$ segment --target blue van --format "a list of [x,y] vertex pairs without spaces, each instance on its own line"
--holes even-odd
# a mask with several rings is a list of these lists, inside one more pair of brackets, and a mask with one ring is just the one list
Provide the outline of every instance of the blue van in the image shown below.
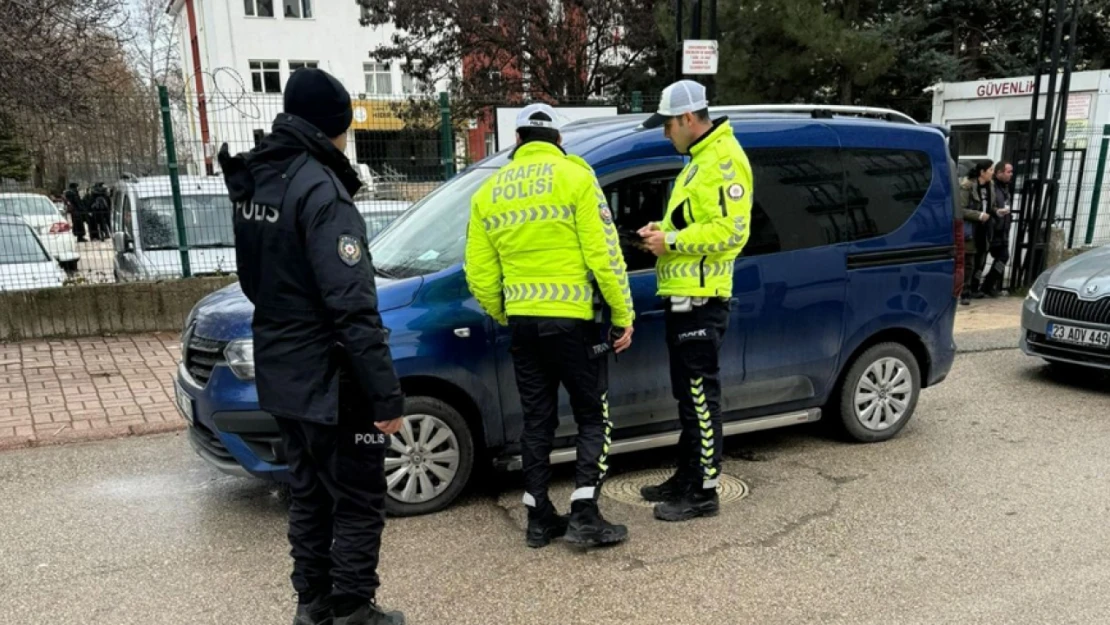
[[[895,112],[868,108],[792,107],[716,107],[714,116],[727,115],[752,164],[755,188],[750,240],[735,265],[730,331],[721,350],[726,435],[830,419],[852,440],[870,442],[892,439],[912,417],[921,389],[943,381],[954,360],[953,326],[959,286],[954,255],[954,169],[944,133]],[[393,359],[407,398],[405,427],[394,439],[387,461],[388,511],[397,516],[442,510],[460,494],[477,466],[520,468],[521,409],[509,354],[509,333],[482,312],[467,289],[462,263],[471,195],[509,156],[502,152],[468,168],[406,211],[371,243],[384,322],[390,330]],[[676,444],[679,424],[668,376],[661,300],[657,298],[653,256],[633,247],[639,227],[662,216],[672,183],[685,162],[659,130],[638,129],[646,115],[625,115],[576,122],[564,128],[564,148],[585,158],[595,169],[621,233],[637,315],[634,346],[611,365],[610,398],[615,426],[613,454]],[[202,299],[190,314],[183,335],[183,357],[176,377],[177,403],[188,422],[191,443],[202,458],[227,473],[284,480],[284,455],[273,418],[258,409],[250,328],[252,307],[235,284]],[[573,461],[574,422],[564,393],[553,462]]]

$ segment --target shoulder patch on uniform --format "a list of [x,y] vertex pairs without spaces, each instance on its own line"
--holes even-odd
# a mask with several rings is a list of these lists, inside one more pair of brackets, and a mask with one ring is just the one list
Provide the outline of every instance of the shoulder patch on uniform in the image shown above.
[[612,215],[610,210],[608,206],[604,203],[599,205],[599,213],[602,221],[607,225],[612,225]]
[[362,250],[361,245],[358,239],[351,235],[340,235],[338,242],[338,253],[342,262],[349,266],[355,266],[360,262],[362,255]]
[[684,182],[684,186],[689,184],[693,178],[694,178],[698,171],[698,167],[696,164],[692,164]]
[[744,197],[746,192],[743,186],[738,183],[734,183],[728,187],[727,192],[728,196],[733,200],[739,200]]

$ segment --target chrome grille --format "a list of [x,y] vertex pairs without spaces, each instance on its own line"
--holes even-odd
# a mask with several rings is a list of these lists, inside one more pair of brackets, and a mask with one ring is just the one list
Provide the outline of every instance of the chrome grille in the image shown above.
[[211,376],[214,367],[224,361],[224,350],[229,342],[209,339],[195,335],[191,330],[185,338],[185,349],[184,360],[186,369],[191,377],[200,385],[206,385]]
[[1075,292],[1052,288],[1048,288],[1045,293],[1043,300],[1043,310],[1046,315],[1058,318],[1096,324],[1103,324],[1110,325],[1110,297],[1105,296],[1097,300],[1081,300]]

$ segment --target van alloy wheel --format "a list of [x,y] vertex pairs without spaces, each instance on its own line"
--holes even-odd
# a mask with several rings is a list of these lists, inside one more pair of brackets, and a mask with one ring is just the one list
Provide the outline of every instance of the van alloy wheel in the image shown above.
[[434,416],[423,414],[406,415],[402,429],[394,436],[385,461],[385,469],[389,496],[403,503],[413,504],[426,502],[444,493],[457,476],[460,458],[459,443],[455,434],[447,424]]

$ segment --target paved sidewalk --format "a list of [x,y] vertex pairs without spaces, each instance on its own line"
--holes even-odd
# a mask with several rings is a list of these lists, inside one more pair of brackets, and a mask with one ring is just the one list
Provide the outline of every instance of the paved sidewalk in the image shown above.
[[171,333],[0,344],[0,450],[13,448],[171,431],[185,428],[185,424],[172,403],[172,374],[179,356],[179,336]]
[[[173,405],[172,375],[179,356],[179,336],[172,333],[0,344],[0,450],[34,446],[181,430],[186,424]],[[1000,298],[974,301],[971,306],[960,306],[956,321],[956,333],[1017,327],[1020,321],[1021,298]]]

